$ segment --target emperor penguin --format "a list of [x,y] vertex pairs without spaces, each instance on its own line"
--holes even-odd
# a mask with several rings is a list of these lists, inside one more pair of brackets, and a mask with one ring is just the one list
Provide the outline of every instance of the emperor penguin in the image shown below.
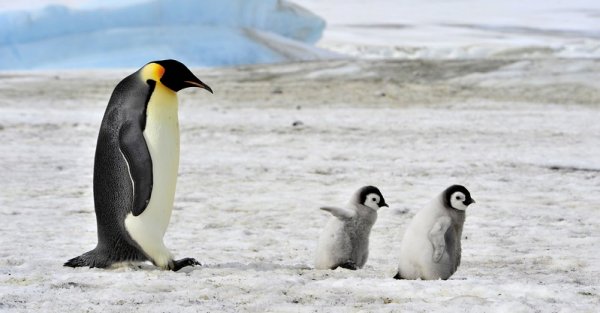
[[345,208],[336,207],[322,207],[321,210],[327,211],[333,215],[326,225],[319,239],[316,254],[316,260],[315,265],[316,269],[334,269],[341,267],[346,269],[355,270],[363,267],[367,261],[369,250],[369,237],[371,229],[377,218],[377,210],[383,207],[387,207],[385,200],[379,189],[373,186],[365,186],[356,191]]
[[399,279],[421,279],[426,280],[447,279],[454,274],[460,264],[461,258],[461,238],[465,217],[465,209],[475,201],[468,190],[463,185],[452,185],[431,201],[429,205],[421,210],[414,216],[405,233],[400,246],[400,261],[398,267],[398,272],[394,278]]
[[98,244],[94,249],[66,262],[64,266],[106,268],[116,263],[148,260],[162,269],[177,271],[183,267],[201,264],[191,257],[175,260],[164,244],[163,240],[172,212],[178,173],[180,147],[177,92],[187,87],[196,87],[205,89],[212,93],[211,88],[198,79],[185,65],[175,60],[161,60],[148,63],[118,83],[111,96],[102,121],[97,142],[94,165],[93,188],[98,235]]

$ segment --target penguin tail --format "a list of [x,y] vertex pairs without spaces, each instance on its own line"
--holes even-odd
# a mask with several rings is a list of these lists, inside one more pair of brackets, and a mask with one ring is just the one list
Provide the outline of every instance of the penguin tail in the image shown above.
[[89,268],[96,267],[103,268],[108,266],[106,260],[99,259],[95,249],[85,253],[81,255],[71,259],[64,263],[63,266],[68,267],[76,268],[77,267],[91,267]]
[[68,267],[72,267],[72,268],[88,266],[88,262],[81,256],[80,256],[73,258],[64,263],[63,266]]
[[405,279],[400,275],[399,271],[393,278],[399,280]]

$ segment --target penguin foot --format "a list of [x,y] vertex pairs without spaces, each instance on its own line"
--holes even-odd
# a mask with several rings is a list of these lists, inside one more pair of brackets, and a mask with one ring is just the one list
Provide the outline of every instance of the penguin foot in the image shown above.
[[399,280],[401,280],[405,279],[400,275],[399,271],[393,278]]
[[357,270],[357,266],[356,265],[353,261],[349,260],[344,263],[340,264],[339,267],[351,270]]
[[191,258],[185,258],[178,260],[174,260],[173,263],[172,271],[179,271],[181,268],[189,266],[201,266],[201,263],[196,260],[197,259]]

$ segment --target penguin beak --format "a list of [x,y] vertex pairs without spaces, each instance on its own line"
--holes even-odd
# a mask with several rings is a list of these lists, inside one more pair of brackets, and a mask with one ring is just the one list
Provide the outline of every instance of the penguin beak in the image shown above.
[[213,93],[212,89],[207,85],[201,81],[200,80],[192,81],[191,81],[188,80],[183,82],[188,86],[186,87],[196,87],[204,89],[210,92],[211,93]]
[[477,202],[475,200],[471,198],[470,201],[467,201],[466,205],[469,205],[475,203]]
[[380,208],[389,208],[388,204],[384,202],[380,205]]

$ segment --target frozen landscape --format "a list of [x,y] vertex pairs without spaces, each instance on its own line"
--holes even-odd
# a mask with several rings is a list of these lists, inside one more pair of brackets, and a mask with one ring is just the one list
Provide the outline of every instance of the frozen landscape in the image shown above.
[[[327,311],[362,311],[595,312],[600,302],[599,204],[600,200],[600,110],[600,62],[596,60],[486,61],[341,61],[194,71],[214,89],[215,95],[192,90],[181,92],[182,157],[174,212],[165,241],[177,256],[194,256],[203,263],[202,267],[177,273],[160,271],[149,265],[108,270],[62,268],[62,262],[94,247],[97,238],[92,198],[92,166],[97,131],[110,91],[125,72],[106,71],[2,74],[0,81],[0,132],[3,178],[0,190],[2,230],[0,260],[0,308],[6,312],[33,311],[147,312],[246,311],[298,312]],[[453,182],[467,185],[478,203],[469,209],[464,233],[463,262],[457,273],[448,281],[394,281],[398,242],[413,213]],[[379,186],[391,207],[380,212],[371,237],[371,254],[364,271],[318,271],[312,269],[317,238],[329,215],[317,209],[322,205],[343,205],[357,188],[370,183]]]
[[[339,12],[334,14],[327,4],[304,0],[298,2],[329,22],[318,47],[351,56],[344,59],[232,67],[194,68],[194,73],[214,89],[215,95],[199,90],[180,91],[181,158],[175,206],[165,242],[177,257],[196,257],[204,266],[173,272],[160,271],[148,263],[106,270],[62,267],[66,260],[93,248],[97,241],[92,192],[92,168],[98,129],[112,88],[132,69],[1,71],[0,81],[0,167],[5,178],[0,181],[0,312],[597,312],[600,301],[600,57],[597,51],[560,55],[572,36],[531,33],[524,39],[497,43],[499,49],[513,49],[510,43],[556,42],[557,51],[540,54],[457,56],[437,54],[440,50],[423,36],[423,45],[433,58],[379,54],[402,45],[367,33],[361,42],[357,38],[343,39],[349,32]],[[457,272],[447,281],[395,281],[399,242],[412,216],[445,188],[455,182],[467,186],[478,203],[469,208],[463,234],[463,259]],[[364,270],[313,270],[317,238],[330,215],[318,209],[322,205],[343,205],[357,188],[370,183],[379,187],[391,208],[381,210],[371,234],[370,256]],[[539,24],[543,28],[593,33],[582,41],[591,48],[598,43],[590,18],[573,23]],[[571,10],[551,6],[542,12],[569,20],[571,12],[598,17],[599,7],[591,2],[575,1]],[[392,1],[375,1],[383,8],[367,24],[384,18]],[[348,16],[357,16],[358,2],[350,1]],[[478,34],[464,34],[473,46],[480,42]],[[533,14],[520,20],[534,25]],[[506,25],[519,25],[516,14]],[[456,11],[447,20],[458,19]]]
[[0,2],[0,70],[111,68],[131,67],[131,64],[143,64],[150,60],[173,58],[194,66],[228,66],[331,58],[338,54],[314,47],[313,43],[320,39],[325,23],[321,18],[290,2],[274,0],[203,0],[166,0],[132,1],[82,1],[80,6],[66,5],[59,2],[47,7],[11,5],[3,10]]
[[525,58],[570,57],[597,58],[600,53],[600,2],[593,0],[551,1],[531,0],[526,1],[514,0],[492,1],[457,0],[446,1],[442,0],[371,0],[367,6],[361,1],[329,0],[294,0],[298,3],[315,12],[327,20],[327,27],[318,46],[345,54],[365,58],[447,59],[496,58]]

